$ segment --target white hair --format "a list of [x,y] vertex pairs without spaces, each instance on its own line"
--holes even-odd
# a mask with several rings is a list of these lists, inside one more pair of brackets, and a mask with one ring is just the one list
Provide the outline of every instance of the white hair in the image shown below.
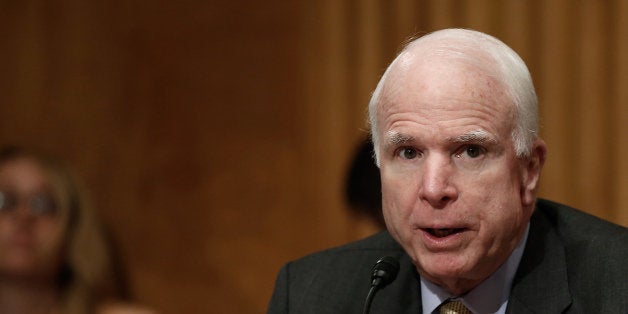
[[520,157],[529,156],[533,142],[537,139],[539,125],[538,118],[537,99],[531,77],[526,65],[516,52],[495,37],[477,31],[465,29],[445,29],[428,34],[410,42],[393,61],[386,70],[373,93],[369,103],[369,120],[377,165],[379,165],[379,133],[377,116],[381,94],[391,70],[405,52],[419,47],[432,54],[472,63],[493,76],[505,87],[505,91],[512,101],[514,125],[511,135],[516,155]]

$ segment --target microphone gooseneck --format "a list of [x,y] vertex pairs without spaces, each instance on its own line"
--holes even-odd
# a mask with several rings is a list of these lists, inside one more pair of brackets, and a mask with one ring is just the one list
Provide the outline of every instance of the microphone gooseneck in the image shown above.
[[371,276],[371,285],[364,304],[363,314],[368,314],[370,310],[371,303],[376,292],[380,289],[391,283],[396,277],[398,273],[399,269],[399,262],[394,258],[390,256],[384,256],[378,260],[375,264],[372,269]]

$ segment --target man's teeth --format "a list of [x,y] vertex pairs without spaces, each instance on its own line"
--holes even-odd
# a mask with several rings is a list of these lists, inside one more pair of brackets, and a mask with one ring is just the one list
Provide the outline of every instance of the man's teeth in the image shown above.
[[445,237],[450,235],[456,232],[457,229],[431,229],[432,232],[431,233],[436,236],[439,237]]

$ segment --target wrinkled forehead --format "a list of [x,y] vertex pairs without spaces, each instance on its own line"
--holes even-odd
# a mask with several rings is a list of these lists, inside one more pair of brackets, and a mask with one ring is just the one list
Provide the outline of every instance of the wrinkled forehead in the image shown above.
[[427,38],[425,39],[421,38],[416,41],[408,45],[391,64],[390,76],[397,76],[406,74],[416,70],[417,68],[444,67],[464,69],[481,73],[494,78],[499,79],[499,69],[497,60],[484,48],[477,43],[456,39]]
[[421,45],[420,49],[410,49],[403,52],[391,66],[381,90],[379,102],[380,106],[388,101],[401,97],[413,97],[427,91],[447,93],[450,97],[456,97],[460,94],[467,93],[479,94],[486,98],[491,98],[495,101],[487,101],[500,106],[502,108],[494,108],[509,111],[512,107],[512,97],[509,97],[508,88],[496,69],[495,62],[491,62],[487,56],[476,57],[467,53],[462,53],[430,49],[424,49]]
[[378,124],[385,128],[386,123],[382,119],[409,110],[428,116],[434,116],[449,112],[447,116],[471,114],[481,112],[492,112],[491,116],[500,124],[509,129],[513,126],[513,101],[508,92],[506,86],[499,78],[492,66],[493,62],[487,61],[486,57],[476,58],[472,55],[446,51],[430,49],[425,49],[421,46],[416,49],[409,49],[403,52],[391,67],[380,94],[378,105],[377,116]]

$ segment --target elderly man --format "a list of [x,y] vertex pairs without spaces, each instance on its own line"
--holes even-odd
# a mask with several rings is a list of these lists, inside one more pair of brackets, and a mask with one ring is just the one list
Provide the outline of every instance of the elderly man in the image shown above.
[[396,279],[369,301],[370,313],[443,313],[453,307],[461,313],[628,313],[628,229],[601,220],[566,206],[536,198],[536,190],[546,154],[546,145],[538,136],[537,99],[527,67],[517,54],[499,40],[480,32],[458,29],[448,29],[429,34],[411,42],[389,66],[373,94],[369,107],[370,120],[377,164],[380,168],[382,185],[383,211],[388,231],[355,243],[313,254],[288,264],[280,272],[268,313],[361,313],[368,290],[372,266],[382,256],[390,256],[399,261],[400,269]]

